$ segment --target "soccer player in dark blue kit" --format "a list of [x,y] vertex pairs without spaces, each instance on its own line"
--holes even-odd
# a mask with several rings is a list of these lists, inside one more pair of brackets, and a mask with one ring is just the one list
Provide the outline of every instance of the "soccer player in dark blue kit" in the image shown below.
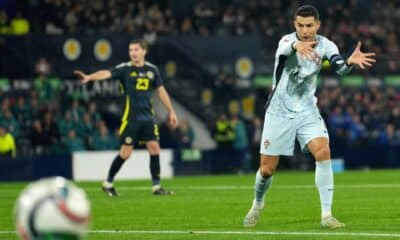
[[172,127],[176,127],[178,123],[176,115],[168,94],[163,84],[158,68],[145,60],[147,49],[147,43],[142,39],[135,39],[130,42],[129,47],[129,51],[130,61],[122,63],[109,70],[99,70],[89,75],[77,70],[73,72],[81,79],[83,84],[93,81],[103,80],[111,78],[120,80],[125,98],[125,108],[121,125],[119,130],[120,136],[120,149],[119,153],[115,158],[110,167],[107,179],[103,182],[102,187],[103,191],[110,197],[118,196],[113,183],[115,176],[125,161],[129,158],[132,153],[134,143],[140,141],[146,142],[146,147],[150,155],[150,166],[153,188],[152,190],[154,195],[169,195],[174,193],[161,187],[160,182],[160,162],[159,157],[160,151],[158,127],[155,122],[151,100],[153,92],[156,91],[161,101],[168,113],[168,120]]

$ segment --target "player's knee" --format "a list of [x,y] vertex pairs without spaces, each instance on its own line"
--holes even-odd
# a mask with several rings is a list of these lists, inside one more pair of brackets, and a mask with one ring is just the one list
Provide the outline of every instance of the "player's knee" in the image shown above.
[[132,152],[131,150],[121,150],[120,153],[120,157],[125,160],[127,160],[130,156]]
[[269,177],[273,175],[276,170],[276,168],[272,166],[267,165],[264,165],[260,166],[260,174],[264,177]]
[[159,144],[155,143],[151,143],[153,144],[148,144],[147,148],[149,153],[151,154],[149,155],[158,155],[160,152],[160,148]]
[[329,146],[327,145],[323,145],[325,146],[321,146],[316,153],[316,157],[315,155],[316,160],[326,160],[330,159],[330,155],[331,155]]
[[160,153],[160,148],[155,147],[153,148],[149,148],[148,150],[150,155],[159,155]]

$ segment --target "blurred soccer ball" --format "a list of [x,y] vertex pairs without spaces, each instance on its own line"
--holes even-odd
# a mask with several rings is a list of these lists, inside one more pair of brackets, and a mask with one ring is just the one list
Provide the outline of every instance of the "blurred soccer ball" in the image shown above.
[[90,213],[90,204],[84,191],[62,177],[53,177],[51,178],[43,179],[32,183],[24,189],[17,200],[14,211],[16,228],[19,236],[24,240],[43,239],[82,239],[85,235],[89,227]]

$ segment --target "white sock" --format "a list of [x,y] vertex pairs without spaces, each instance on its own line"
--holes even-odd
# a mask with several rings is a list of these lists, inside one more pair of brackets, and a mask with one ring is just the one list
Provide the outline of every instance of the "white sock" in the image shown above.
[[157,185],[153,185],[152,190],[153,191],[155,191],[161,188],[160,184],[155,184]]
[[324,160],[322,161],[316,161],[315,179],[315,183],[318,189],[320,197],[321,207],[321,217],[323,218],[331,215],[331,211],[333,195],[334,184],[333,177],[333,173],[331,164],[331,160]]
[[103,184],[104,187],[108,188],[112,188],[113,186],[113,182],[104,181]]
[[265,194],[268,190],[272,182],[272,176],[265,178],[261,175],[260,170],[258,170],[256,174],[255,183],[255,198],[253,204],[253,206],[257,205],[262,208],[263,208],[264,204]]

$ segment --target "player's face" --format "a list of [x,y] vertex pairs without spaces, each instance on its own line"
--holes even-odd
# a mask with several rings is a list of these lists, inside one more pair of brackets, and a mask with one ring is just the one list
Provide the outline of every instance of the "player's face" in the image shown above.
[[144,59],[146,54],[146,50],[143,48],[142,48],[140,44],[136,44],[136,43],[134,44],[130,44],[129,47],[129,55],[132,61],[137,64],[140,63],[144,62]]
[[313,16],[308,17],[296,16],[294,23],[297,35],[301,41],[314,41],[318,30],[319,30],[320,26],[320,21],[316,20]]

